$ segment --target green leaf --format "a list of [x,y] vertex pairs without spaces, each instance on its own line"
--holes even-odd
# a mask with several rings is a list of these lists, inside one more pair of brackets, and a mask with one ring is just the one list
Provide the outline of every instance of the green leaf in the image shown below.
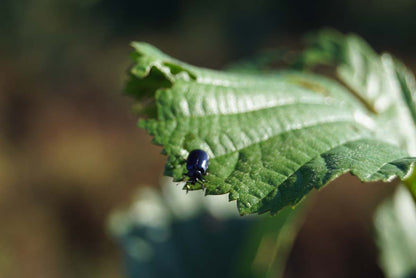
[[[126,92],[142,103],[150,103],[139,125],[154,136],[154,143],[164,146],[163,152],[169,156],[164,173],[178,180],[184,180],[186,172],[186,159],[189,151],[199,148],[207,151],[211,159],[205,184],[207,194],[229,194],[229,200],[236,200],[240,214],[261,213],[267,212],[276,213],[286,206],[295,206],[313,188],[320,189],[341,174],[350,172],[363,181],[390,180],[396,176],[403,178],[408,172],[415,158],[410,158],[405,145],[406,141],[399,130],[401,125],[387,121],[392,116],[396,117],[397,109],[389,109],[374,114],[365,100],[366,95],[357,98],[346,88],[334,81],[318,75],[296,72],[284,72],[263,74],[236,73],[216,71],[195,67],[171,58],[148,44],[133,43],[134,51],[132,55],[135,63],[131,70]],[[190,185],[191,189],[201,189],[200,185]],[[332,57],[328,54],[327,61]]]
[[324,30],[309,39],[310,48],[304,52],[302,62],[303,66],[310,67],[322,64],[335,65],[338,76],[366,106],[372,112],[378,116],[376,119],[382,127],[377,130],[380,136],[391,137],[392,140],[398,139],[401,146],[405,147],[411,155],[416,155],[416,108],[415,104],[416,96],[416,84],[413,74],[402,64],[388,53],[380,55],[373,51],[369,45],[358,36],[351,34],[345,36],[333,30]]
[[375,216],[375,223],[377,235],[377,242],[381,251],[380,256],[380,263],[387,277],[396,278],[406,278],[415,277],[416,273],[416,209],[415,204],[411,196],[404,186],[400,186],[392,199],[385,201],[378,209]]

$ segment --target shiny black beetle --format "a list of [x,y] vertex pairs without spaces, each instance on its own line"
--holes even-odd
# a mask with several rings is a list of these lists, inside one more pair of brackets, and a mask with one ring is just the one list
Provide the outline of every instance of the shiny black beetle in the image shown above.
[[187,159],[187,167],[189,179],[186,183],[190,183],[193,185],[196,183],[200,183],[203,189],[204,188],[205,188],[203,184],[204,180],[203,181],[203,176],[205,176],[207,172],[209,162],[209,158],[208,154],[204,151],[199,149],[197,149],[190,152]]

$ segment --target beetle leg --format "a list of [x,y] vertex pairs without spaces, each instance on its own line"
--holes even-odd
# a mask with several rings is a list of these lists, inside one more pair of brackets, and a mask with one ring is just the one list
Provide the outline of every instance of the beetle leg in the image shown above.
[[199,183],[204,191],[205,187],[206,188],[204,184],[202,184],[204,183],[200,181]]
[[187,182],[185,186],[186,190],[187,195],[190,189],[188,182]]
[[196,181],[198,183],[201,185],[202,189],[205,189],[205,187],[203,183],[204,182],[206,181],[204,180],[202,175],[198,170]]
[[202,189],[205,189],[206,188],[204,184],[203,183],[204,180],[198,180],[197,183],[201,185]]

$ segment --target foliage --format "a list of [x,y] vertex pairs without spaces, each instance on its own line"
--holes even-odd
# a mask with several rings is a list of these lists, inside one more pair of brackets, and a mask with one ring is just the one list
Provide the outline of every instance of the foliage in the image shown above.
[[380,262],[387,277],[398,278],[405,278],[416,277],[416,214],[416,207],[411,195],[404,187],[399,187],[393,198],[386,201],[379,207],[375,217],[375,223],[377,234],[377,241],[381,251]]
[[[414,154],[414,100],[415,84],[413,76],[407,69],[388,54],[378,56],[365,42],[353,35],[344,36],[337,33],[325,31],[317,35],[297,66],[310,67],[322,63],[336,66],[339,77],[347,86],[320,75],[296,71],[286,71],[263,74],[216,71],[191,66],[168,56],[152,46],[144,43],[132,43],[134,64],[130,71],[130,77],[125,91],[143,105],[142,114],[148,117],[138,124],[154,136],[154,143],[164,146],[163,153],[168,155],[165,174],[182,181],[186,173],[185,163],[188,152],[198,148],[206,150],[210,156],[210,164],[206,178],[206,195],[229,193],[229,200],[236,200],[240,214],[261,213],[269,211],[274,214],[286,206],[295,206],[313,188],[319,189],[340,175],[349,172],[363,181],[389,181],[396,177],[402,178],[407,175],[414,160],[409,154]],[[197,183],[191,189],[202,189]]]
[[227,202],[220,197],[204,197],[198,192],[190,192],[188,195],[176,189],[173,183],[167,181],[161,194],[149,188],[143,189],[139,192],[139,196],[128,210],[114,212],[110,218],[110,229],[123,247],[126,265],[129,277],[157,278],[162,277],[244,277],[256,278],[281,277],[287,256],[299,223],[296,220],[297,211],[286,209],[276,217],[239,217],[232,204]]

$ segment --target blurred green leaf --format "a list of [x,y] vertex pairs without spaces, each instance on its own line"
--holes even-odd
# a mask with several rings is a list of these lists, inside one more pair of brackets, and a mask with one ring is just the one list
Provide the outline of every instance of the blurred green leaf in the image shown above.
[[[415,128],[416,116],[415,105],[416,83],[413,75],[403,64],[387,53],[380,55],[374,52],[368,44],[360,38],[352,34],[345,36],[332,30],[323,30],[309,40],[310,48],[304,52],[301,63],[303,67],[310,68],[322,64],[335,66],[338,78],[349,87],[374,115],[374,119],[381,128],[377,129],[378,136],[395,140],[408,151],[411,155],[415,154],[416,143],[415,139],[416,132]],[[386,201],[378,210],[375,217],[378,241],[381,251],[380,263],[388,277],[416,277],[416,209],[414,199],[416,195],[415,186],[416,182],[415,172],[404,182],[410,190],[408,192],[402,185],[392,200]]]
[[399,61],[387,53],[379,55],[361,38],[353,34],[343,35],[333,30],[323,30],[309,38],[309,48],[302,54],[301,65],[308,68],[323,64],[336,66],[336,73],[340,80],[349,87],[352,91],[373,114],[377,115],[376,120],[380,128],[376,129],[380,135],[393,140],[398,140],[401,146],[405,147],[411,155],[416,155],[416,105],[416,83],[413,74]]
[[384,202],[378,209],[375,216],[375,223],[377,235],[377,241],[381,251],[380,258],[380,263],[387,277],[396,278],[405,278],[416,277],[416,207],[411,195],[403,186],[400,186],[392,199]]
[[161,194],[150,188],[141,190],[137,199],[128,210],[115,212],[111,215],[109,223],[111,232],[116,236],[124,250],[127,270],[130,277],[152,278],[177,277],[185,278],[198,277],[248,277],[255,278],[280,277],[284,269],[284,262],[287,256],[299,223],[295,219],[297,212],[290,209],[286,209],[276,217],[239,217],[233,204],[226,202],[223,197],[205,197],[198,192],[191,192],[187,195],[184,191],[177,190],[174,183],[166,183]]
[[[179,180],[183,180],[186,172],[186,158],[190,150],[201,148],[210,154],[210,164],[206,178],[206,194],[229,194],[230,200],[236,200],[240,214],[261,213],[267,212],[276,213],[286,206],[295,206],[313,188],[320,189],[341,174],[350,172],[363,181],[390,180],[396,176],[403,178],[408,172],[415,158],[410,158],[405,146],[413,127],[407,128],[406,117],[398,117],[399,110],[390,108],[395,100],[390,94],[390,90],[401,93],[402,89],[389,83],[378,84],[385,76],[379,78],[377,71],[369,75],[377,77],[374,81],[375,86],[394,86],[382,89],[383,94],[372,98],[370,92],[364,91],[358,97],[336,82],[321,76],[296,72],[284,72],[264,74],[223,72],[194,67],[170,57],[150,45],[142,43],[133,43],[134,51],[132,56],[135,63],[130,72],[130,79],[125,91],[140,102],[154,100],[151,104],[155,113],[146,113],[148,119],[140,121],[139,125],[154,136],[154,143],[162,145],[168,157],[165,173]],[[383,111],[376,112],[378,105],[372,106],[372,100],[377,101],[383,96]],[[357,69],[343,70],[345,78],[351,77]],[[330,46],[325,59],[332,62]],[[390,117],[401,119],[401,123],[389,121]],[[407,81],[413,82],[412,75],[406,75]],[[200,185],[192,185],[190,189],[200,189]],[[360,51],[361,44],[355,51]],[[370,55],[368,50],[363,55]]]

